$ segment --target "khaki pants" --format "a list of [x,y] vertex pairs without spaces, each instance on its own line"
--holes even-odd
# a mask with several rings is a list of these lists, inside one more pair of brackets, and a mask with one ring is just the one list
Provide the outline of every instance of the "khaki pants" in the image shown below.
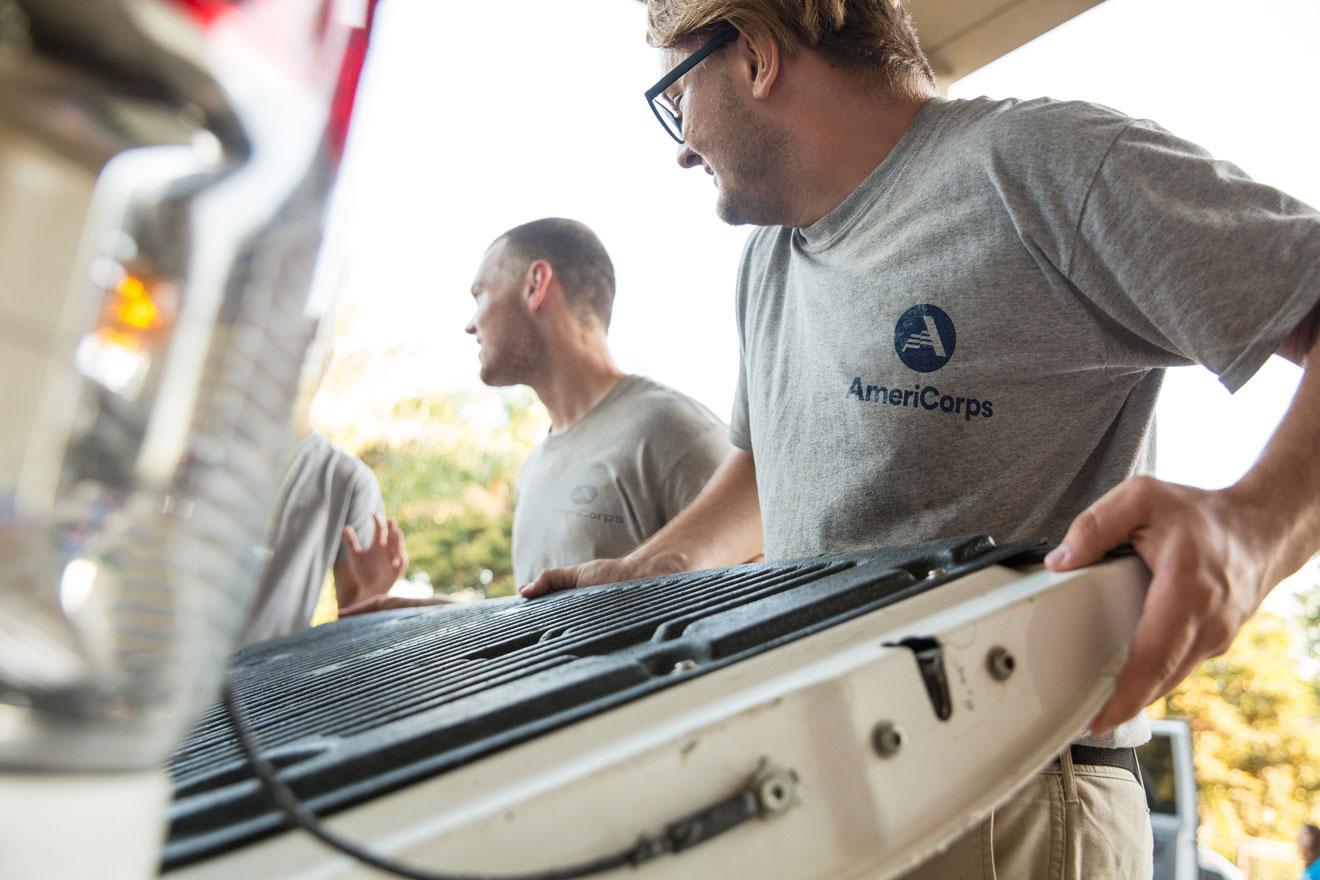
[[1153,868],[1151,827],[1143,787],[1127,770],[1105,766],[1075,765],[1066,749],[1057,764],[1035,776],[1026,787],[994,812],[991,817],[959,838],[948,850],[904,876],[903,880],[1150,880]]

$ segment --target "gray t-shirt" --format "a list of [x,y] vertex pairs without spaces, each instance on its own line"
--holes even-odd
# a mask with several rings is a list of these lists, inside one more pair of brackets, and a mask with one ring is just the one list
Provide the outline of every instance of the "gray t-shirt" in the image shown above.
[[[1235,391],[1257,370],[1320,297],[1320,214],[1155,126],[1094,105],[1050,101],[936,100],[926,105],[894,150],[842,204],[809,228],[760,228],[750,237],[740,271],[736,308],[743,354],[730,438],[755,456],[767,559],[779,559],[977,533],[1003,538],[1062,538],[1072,518],[1121,480],[1152,465],[1154,407],[1165,366],[1202,362]],[[1131,746],[1147,737],[1144,720],[1127,724],[1102,744]]]
[[384,513],[384,505],[375,476],[361,460],[334,445],[318,434],[309,433],[298,445],[286,473],[272,521],[268,545],[271,556],[249,616],[249,622],[242,639],[244,644],[303,630],[309,625],[324,582],[343,552],[342,528],[351,524],[363,545],[375,536],[374,513]]
[[731,450],[725,426],[705,407],[677,391],[640,376],[628,376],[620,380],[588,414],[565,431],[547,436],[524,463],[519,478],[512,536],[513,574],[522,584],[546,568],[626,555],[656,532],[690,503]]

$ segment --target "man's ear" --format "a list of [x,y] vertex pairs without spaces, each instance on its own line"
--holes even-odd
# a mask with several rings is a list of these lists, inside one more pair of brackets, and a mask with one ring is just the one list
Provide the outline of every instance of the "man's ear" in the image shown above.
[[778,81],[781,72],[782,52],[780,45],[775,39],[765,32],[743,33],[734,46],[740,54],[739,59],[743,75],[747,77],[753,97],[759,99],[768,98]]
[[550,263],[545,260],[535,260],[528,268],[526,275],[525,297],[529,311],[537,311],[546,301],[554,275],[554,271]]

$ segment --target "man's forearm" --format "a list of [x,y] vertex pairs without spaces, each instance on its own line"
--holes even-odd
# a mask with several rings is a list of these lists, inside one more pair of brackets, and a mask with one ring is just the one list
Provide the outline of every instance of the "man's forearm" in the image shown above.
[[726,459],[691,504],[652,537],[628,555],[627,559],[648,575],[723,566],[747,561],[762,552],[762,528],[753,455],[736,448]]
[[1320,445],[1320,338],[1311,338],[1309,351],[1302,362],[1304,370],[1298,389],[1284,417],[1256,463],[1229,492],[1243,503],[1256,509],[1260,516],[1270,523],[1278,540],[1266,579],[1266,586],[1270,587],[1299,568],[1320,549],[1320,457],[1316,454]]
[[340,560],[335,562],[332,568],[337,606],[341,610],[358,603],[367,598],[363,589],[346,562]]

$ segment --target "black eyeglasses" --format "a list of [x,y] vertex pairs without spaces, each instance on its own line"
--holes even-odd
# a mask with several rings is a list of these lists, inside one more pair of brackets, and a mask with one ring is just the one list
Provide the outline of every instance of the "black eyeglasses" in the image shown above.
[[684,141],[682,130],[682,116],[676,107],[670,105],[663,92],[685,74],[717,49],[735,40],[740,32],[730,26],[706,43],[674,68],[646,91],[645,96],[652,111],[669,135],[681,145]]

